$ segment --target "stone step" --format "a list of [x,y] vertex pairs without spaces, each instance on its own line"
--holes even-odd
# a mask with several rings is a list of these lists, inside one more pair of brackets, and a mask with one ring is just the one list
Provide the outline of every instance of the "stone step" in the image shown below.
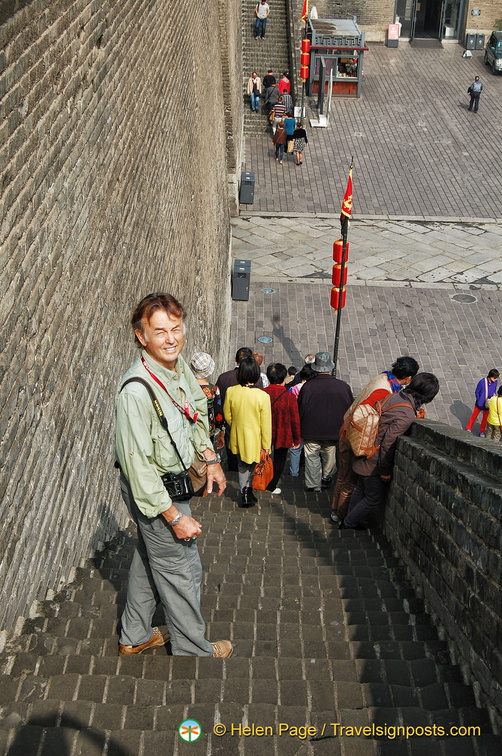
[[[85,720],[81,725],[117,730],[121,725],[127,728],[126,710],[148,707],[158,708],[175,704],[195,705],[200,704],[231,704],[236,701],[259,704],[309,707],[315,710],[329,710],[335,715],[342,709],[366,710],[374,707],[399,709],[418,708],[426,712],[462,710],[477,711],[471,688],[465,685],[442,683],[416,688],[378,683],[356,683],[322,680],[283,680],[279,683],[271,677],[259,679],[240,677],[221,680],[216,678],[164,680],[158,679],[140,679],[130,676],[83,675],[68,673],[48,678],[26,676],[17,681],[17,689],[10,691],[17,697],[2,705],[1,730],[32,723],[34,718],[50,711],[54,714],[63,710],[66,702],[72,704],[78,700],[83,712],[92,708],[85,704],[96,704],[102,712],[108,708],[109,718],[100,722]],[[489,719],[486,710],[481,710],[478,719],[483,718],[487,726]],[[56,721],[51,721],[48,726],[56,726]]]
[[[47,678],[68,673],[129,676],[144,679],[221,679],[224,670],[225,679],[245,678],[262,679],[276,674],[280,680],[332,680],[342,682],[370,683],[419,688],[438,683],[463,683],[459,666],[440,666],[432,658],[407,660],[399,659],[348,659],[306,660],[296,657],[256,657],[245,659],[235,656],[226,660],[217,660],[205,658],[167,656],[161,648],[138,656],[126,657],[122,656],[64,655],[44,656],[27,652],[18,653],[15,657],[4,655],[0,658],[1,690],[11,687],[11,693],[16,685],[4,681],[27,676]],[[2,692],[4,704],[8,700]]]
[[[433,637],[420,639],[421,632],[410,638],[408,632],[393,631],[395,638],[389,638],[387,633],[377,629],[368,632],[361,626],[353,626],[345,631],[340,624],[338,631],[328,632],[325,639],[323,631],[312,626],[310,632],[305,627],[299,632],[297,624],[267,625],[255,627],[254,623],[207,623],[208,637],[218,640],[223,637],[229,638],[235,643],[235,655],[244,659],[254,656],[298,656],[311,659],[398,659],[409,660],[430,658],[441,664],[451,664],[446,643]],[[107,635],[96,630],[96,635],[59,637],[46,633],[40,633],[21,636],[9,644],[6,651],[8,656],[25,652],[40,655],[69,655],[116,656],[118,651],[116,629],[112,627]]]
[[[451,727],[478,727],[487,732],[489,723],[481,711],[473,708],[448,709],[429,712],[419,707],[399,707],[390,711],[384,707],[368,707],[357,712],[341,707],[331,710],[326,707],[311,714],[307,708],[297,704],[276,705],[262,701],[241,706],[227,702],[223,713],[218,705],[195,701],[188,707],[182,702],[163,705],[129,706],[118,704],[99,704],[76,701],[67,702],[49,699],[9,713],[6,720],[17,725],[16,729],[0,729],[0,740],[9,756],[51,756],[63,752],[83,756],[136,756],[155,753],[164,754],[179,752],[180,744],[177,727],[188,717],[201,723],[203,733],[200,740],[187,746],[192,754],[248,754],[267,753],[288,754],[339,753],[337,744],[342,740],[347,748],[352,738],[340,736],[340,726],[374,728],[376,739],[352,737],[356,750],[350,749],[345,753],[372,754],[403,754],[423,752],[424,737],[400,738],[396,744],[399,748],[391,748],[393,740],[382,737],[384,727],[405,722],[407,727],[443,728],[448,733]],[[483,734],[475,736],[451,739],[446,736],[427,737],[427,753],[432,756],[456,753],[480,756],[499,756],[500,737]],[[214,723],[222,723],[228,730],[226,736],[218,737],[212,733]],[[251,726],[269,728],[266,737],[252,736]],[[238,728],[244,719],[250,729],[239,738],[238,729],[231,735],[231,727]],[[312,727],[308,740],[296,727]],[[310,741],[315,750],[306,750],[305,740]],[[278,722],[282,724],[282,736],[277,735]],[[378,740],[378,726],[382,729]]]

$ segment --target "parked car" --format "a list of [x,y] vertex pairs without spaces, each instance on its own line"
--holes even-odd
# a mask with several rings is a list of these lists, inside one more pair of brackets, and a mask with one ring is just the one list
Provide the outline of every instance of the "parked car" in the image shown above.
[[502,31],[493,31],[487,43],[484,55],[484,60],[485,64],[490,65],[493,73],[502,72]]

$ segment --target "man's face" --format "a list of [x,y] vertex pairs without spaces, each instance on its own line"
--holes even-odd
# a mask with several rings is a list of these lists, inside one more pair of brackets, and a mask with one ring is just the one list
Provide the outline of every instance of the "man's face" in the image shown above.
[[155,310],[149,321],[143,320],[142,331],[137,330],[135,333],[140,342],[150,356],[161,365],[170,370],[175,369],[177,359],[184,346],[184,327],[182,318],[170,314],[163,310]]

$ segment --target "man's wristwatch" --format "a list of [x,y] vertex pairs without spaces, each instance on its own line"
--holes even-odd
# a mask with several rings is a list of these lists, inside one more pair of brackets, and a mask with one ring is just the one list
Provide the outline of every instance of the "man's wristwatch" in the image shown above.
[[183,514],[184,513],[180,512],[173,518],[173,520],[168,523],[171,527],[178,525],[183,516]]
[[217,454],[216,457],[213,458],[209,460],[206,459],[205,461],[207,465],[216,464],[220,464],[221,462],[221,458],[219,454]]

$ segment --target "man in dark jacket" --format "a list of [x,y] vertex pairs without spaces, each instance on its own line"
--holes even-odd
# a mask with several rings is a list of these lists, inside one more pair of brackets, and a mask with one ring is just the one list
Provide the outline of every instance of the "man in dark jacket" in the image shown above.
[[[418,373],[404,389],[390,396],[385,405],[385,409],[382,413],[375,442],[378,451],[370,457],[358,457],[353,464],[353,469],[358,475],[358,481],[350,500],[347,517],[340,523],[340,529],[354,529],[368,515],[375,511],[384,499],[386,484],[391,480],[396,446],[398,437],[405,433],[414,421],[421,406],[433,400],[439,389],[439,382],[435,375],[428,373]],[[372,403],[372,394],[363,403]]]
[[301,435],[304,441],[305,459],[305,483],[308,491],[320,492],[323,485],[329,485],[336,465],[336,453],[340,430],[344,415],[354,398],[350,386],[346,383],[329,375],[334,366],[328,353],[320,352],[315,355],[315,360],[311,367],[318,374],[304,385],[298,396],[298,402],[301,424]]

